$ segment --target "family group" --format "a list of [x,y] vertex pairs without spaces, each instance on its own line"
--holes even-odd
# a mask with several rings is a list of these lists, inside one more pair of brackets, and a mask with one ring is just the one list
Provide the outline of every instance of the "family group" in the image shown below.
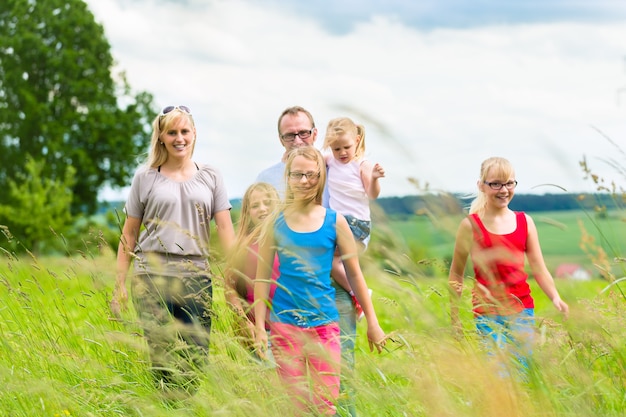
[[[365,157],[365,127],[344,116],[328,122],[321,152],[314,146],[319,133],[311,113],[299,106],[286,108],[278,118],[278,138],[284,150],[278,163],[261,172],[243,195],[236,231],[231,216],[231,206],[223,178],[215,166],[196,163],[192,158],[197,137],[193,114],[187,106],[167,106],[155,118],[147,161],[135,173],[125,207],[125,217],[117,257],[116,282],[111,305],[112,312],[118,316],[128,302],[127,276],[133,300],[150,352],[151,372],[160,389],[193,392],[208,364],[214,277],[209,264],[210,222],[214,222],[225,263],[224,282],[226,300],[239,319],[237,331],[251,355],[259,361],[272,364],[291,397],[296,415],[357,415],[352,384],[354,370],[357,320],[365,318],[370,350],[382,351],[388,339],[380,324],[358,259],[369,245],[371,232],[370,201],[378,197],[385,170]],[[453,325],[459,326],[458,311],[467,260],[471,258],[476,279],[472,297],[478,332],[502,345],[531,339],[523,335],[532,329],[533,303],[524,268],[526,256],[537,282],[559,311],[567,314],[568,306],[562,300],[544,263],[534,222],[527,214],[514,212],[507,208],[517,184],[511,163],[502,158],[488,158],[481,167],[477,198],[459,227],[450,274]]]

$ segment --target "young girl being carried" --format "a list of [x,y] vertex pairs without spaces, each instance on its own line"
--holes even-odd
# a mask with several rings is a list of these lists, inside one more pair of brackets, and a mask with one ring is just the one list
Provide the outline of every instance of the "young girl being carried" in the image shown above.
[[[258,354],[254,350],[255,334],[254,336],[255,320],[253,305],[254,301],[254,290],[253,286],[257,268],[258,254],[258,243],[262,222],[275,211],[278,205],[279,199],[278,193],[272,185],[262,182],[258,182],[249,186],[245,192],[242,200],[238,230],[226,273],[226,300],[237,315],[240,320],[238,332],[241,336],[242,342],[258,359]],[[278,276],[278,257],[275,257],[272,269],[271,280],[275,281]],[[269,299],[271,300],[277,286],[273,281],[270,287]],[[266,321],[266,330],[270,324]]]
[[368,327],[367,333],[370,349],[376,348],[380,352],[384,346],[386,337],[379,324],[359,263],[356,245],[344,216],[321,205],[326,176],[325,163],[321,153],[309,145],[291,151],[286,162],[286,197],[284,205],[271,222],[266,222],[260,239],[259,260],[255,283],[256,343],[261,352],[267,348],[267,334],[264,324],[269,296],[273,259],[278,252],[280,273],[270,312],[271,346],[276,362],[279,376],[292,395],[296,407],[303,412],[312,411],[319,414],[336,414],[335,403],[339,396],[340,368],[339,314],[335,302],[335,290],[331,284],[331,271],[335,249],[343,256],[348,281],[363,309]]
[[[347,117],[341,117],[331,120],[328,124],[323,148],[331,151],[325,154],[325,160],[328,172],[328,207],[344,215],[349,225],[360,252],[365,251],[369,242],[371,229],[370,200],[378,198],[381,190],[379,179],[385,176],[385,171],[379,163],[374,164],[365,158],[365,130],[363,126],[357,124]],[[341,258],[337,256],[333,262],[332,276],[336,283],[353,297],[357,315],[360,319],[362,311],[346,278],[344,267]]]

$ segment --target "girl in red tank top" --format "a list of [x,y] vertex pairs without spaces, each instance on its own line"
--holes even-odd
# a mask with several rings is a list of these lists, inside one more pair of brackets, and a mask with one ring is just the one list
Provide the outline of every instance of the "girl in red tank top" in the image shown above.
[[[254,348],[255,335],[254,331],[255,325],[253,284],[255,279],[258,260],[258,240],[262,224],[278,206],[280,200],[277,191],[271,184],[262,182],[255,182],[247,188],[242,199],[239,223],[236,238],[228,260],[225,275],[225,298],[239,320],[236,327],[236,331],[242,344],[249,349],[254,357],[258,357]],[[269,300],[271,300],[276,289],[275,282],[278,276],[278,258],[275,257],[271,273],[272,284],[270,288]],[[269,330],[269,320],[265,327]],[[271,357],[268,363],[274,362]]]
[[473,267],[477,285],[473,291],[473,302],[475,315],[486,314],[506,315],[518,313],[527,308],[534,308],[534,303],[527,280],[528,276],[524,270],[526,243],[528,234],[526,216],[523,212],[515,212],[516,227],[513,232],[504,234],[495,234],[488,231],[476,213],[469,215],[473,230],[473,245],[470,255],[473,261]]
[[531,217],[525,213],[512,211],[508,206],[514,195],[517,183],[512,165],[505,158],[493,157],[484,161],[481,166],[477,197],[471,204],[469,216],[462,220],[457,231],[454,252],[449,274],[449,281],[451,288],[451,314],[452,324],[458,332],[462,329],[458,314],[467,260],[471,258],[476,281],[472,293],[472,300],[477,330],[489,344],[495,343],[497,348],[512,351],[513,355],[525,369],[531,348],[534,331],[534,303],[527,280],[528,276],[525,271],[525,262],[527,258],[533,276],[544,293],[549,297],[556,309],[566,316],[569,309],[558,293],[553,279],[545,264],[540,246],[536,227]]

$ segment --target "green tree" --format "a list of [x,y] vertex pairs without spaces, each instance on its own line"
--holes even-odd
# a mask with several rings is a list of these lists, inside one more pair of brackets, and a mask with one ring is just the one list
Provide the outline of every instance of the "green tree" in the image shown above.
[[56,239],[55,233],[62,234],[71,223],[72,217],[70,210],[72,199],[71,187],[75,184],[75,170],[71,166],[66,169],[64,178],[60,181],[50,179],[42,177],[41,173],[44,167],[44,163],[27,156],[25,166],[26,173],[18,173],[14,179],[9,179],[5,192],[12,200],[12,205],[0,204],[0,216],[11,219],[12,226],[8,229],[11,236],[8,246],[18,250],[25,248],[34,252],[39,252],[51,245],[45,245]]
[[[149,125],[154,113],[151,94],[144,92],[133,94],[123,73],[115,73],[114,62],[102,26],[96,23],[93,15],[82,0],[1,0],[0,5],[0,187],[12,178],[26,171],[26,154],[43,163],[40,174],[52,181],[63,182],[69,166],[76,170],[76,180],[72,187],[72,213],[94,213],[97,207],[98,192],[105,186],[122,187],[130,182],[139,156],[149,140]],[[12,197],[6,193],[0,193],[0,204],[13,204]],[[11,219],[0,218],[0,224],[11,224]]]

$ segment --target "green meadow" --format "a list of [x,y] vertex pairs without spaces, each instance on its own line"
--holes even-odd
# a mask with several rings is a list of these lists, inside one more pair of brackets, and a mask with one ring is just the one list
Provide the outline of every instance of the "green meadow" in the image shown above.
[[[352,382],[357,388],[357,405],[361,416],[521,416],[623,416],[626,409],[626,302],[623,260],[626,224],[615,212],[603,220],[582,212],[531,213],[537,224],[543,250],[550,269],[563,262],[580,262],[594,271],[594,279],[587,281],[557,280],[562,297],[570,304],[571,316],[564,321],[532,281],[537,320],[537,341],[528,382],[500,377],[478,346],[473,329],[468,287],[463,297],[464,336],[456,339],[450,330],[447,266],[459,217],[416,216],[403,222],[381,218],[376,221],[372,243],[362,263],[382,327],[394,337],[382,354],[368,352],[365,323],[358,324],[357,375]],[[210,365],[202,379],[199,391],[189,398],[176,400],[167,398],[151,385],[147,353],[132,307],[119,319],[112,318],[107,307],[113,287],[115,254],[95,238],[78,253],[65,257],[41,257],[3,253],[0,275],[0,416],[291,416],[290,400],[278,382],[274,370],[251,360],[233,333],[234,317],[224,303],[219,260],[215,261],[214,319],[211,340]]]
[[[581,210],[572,211],[556,211],[529,213],[536,224],[544,257],[552,273],[560,263],[576,263],[592,270],[597,269],[594,265],[598,260],[598,247],[611,257],[618,257],[626,252],[626,215],[620,211],[612,211],[604,218],[600,218],[596,214]],[[434,219],[423,215],[407,220],[398,221],[382,219],[387,228],[387,233],[392,232],[408,248],[424,248],[429,256],[445,259],[450,259],[453,250],[455,233],[462,216],[448,216]]]

